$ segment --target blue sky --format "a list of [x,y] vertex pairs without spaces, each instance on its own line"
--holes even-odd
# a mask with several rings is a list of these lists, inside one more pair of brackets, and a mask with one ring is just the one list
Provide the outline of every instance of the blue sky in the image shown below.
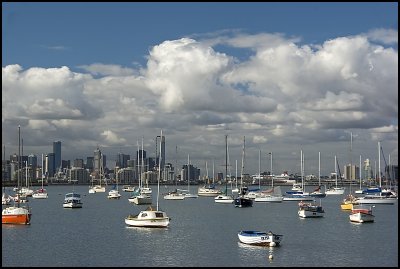
[[[321,168],[326,174],[333,170],[333,158],[336,153],[343,164],[349,162],[350,131],[354,133],[354,157],[361,155],[374,161],[377,157],[377,140],[381,141],[393,164],[397,162],[398,134],[398,3],[225,3],[199,2],[195,3],[2,3],[2,127],[2,137],[7,156],[16,150],[15,132],[19,123],[28,136],[23,140],[28,151],[40,155],[51,151],[52,140],[63,141],[63,159],[87,158],[99,144],[111,160],[119,152],[134,155],[137,140],[144,136],[149,150],[154,148],[154,134],[164,130],[172,157],[176,144],[180,147],[182,163],[190,152],[194,164],[203,169],[205,161],[224,159],[224,135],[228,133],[232,154],[231,158],[240,160],[243,136],[246,141],[249,174],[258,172],[258,150],[276,152],[276,171],[299,172],[300,149],[305,152],[305,160],[310,159],[309,173],[317,173],[318,150],[327,164]],[[269,168],[269,161],[265,160],[265,170]]]
[[186,36],[194,36],[226,30],[238,30],[254,34],[262,32],[282,33],[289,37],[296,36],[301,38],[300,42],[317,43],[341,36],[353,35],[368,31],[373,28],[397,28],[397,3],[261,3],[215,3],[209,2],[185,3],[105,3],[3,3],[2,29],[3,35],[2,65],[18,63],[27,68],[34,66],[53,67],[64,65],[71,66],[90,64],[94,62],[132,66],[133,62],[143,63],[150,47],[167,40],[177,39]]

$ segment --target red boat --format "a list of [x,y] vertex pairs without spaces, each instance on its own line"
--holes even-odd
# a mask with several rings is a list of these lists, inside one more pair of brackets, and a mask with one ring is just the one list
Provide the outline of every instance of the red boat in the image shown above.
[[3,209],[2,212],[2,224],[20,224],[29,225],[30,223],[31,218],[31,214],[30,210],[23,207],[17,207],[11,206],[13,207],[8,207]]

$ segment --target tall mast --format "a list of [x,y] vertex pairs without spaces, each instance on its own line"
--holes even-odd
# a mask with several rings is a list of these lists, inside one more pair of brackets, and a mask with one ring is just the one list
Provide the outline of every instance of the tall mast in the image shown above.
[[381,164],[380,158],[381,156],[380,154],[381,150],[380,141],[378,141],[378,171],[379,183],[379,187],[381,187],[381,168],[380,164]]
[[318,174],[319,182],[319,188],[321,184],[320,181],[321,178],[320,171],[320,151],[318,156],[319,156],[318,158],[319,162]]
[[261,150],[259,150],[259,167],[258,171],[259,181],[259,188],[261,191],[261,183],[260,185],[261,177],[260,171],[261,169]]
[[337,188],[337,165],[336,154],[335,156],[335,177],[336,181],[335,179],[336,186]]
[[17,200],[18,200],[17,204],[19,208],[20,198],[19,200],[20,187],[20,183],[21,169],[21,165],[20,146],[20,125],[18,125],[18,170],[17,187]]
[[241,188],[243,184],[243,178],[244,168],[244,164],[245,148],[245,135],[243,138],[243,144],[242,159],[241,175]]
[[160,183],[161,171],[161,167],[162,151],[161,143],[162,139],[162,130],[161,128],[161,132],[160,147],[160,156],[158,171],[158,177],[157,194],[157,212],[159,209],[159,193]]
[[228,160],[228,148],[227,137],[229,136],[225,135],[226,148],[225,153],[226,151],[225,170],[225,184],[226,186],[225,191],[225,195],[228,195],[227,188],[227,178],[228,180],[227,176]]
[[[143,143],[144,137],[142,136],[141,152],[141,164],[142,172],[144,172],[144,156],[143,156],[144,154],[143,149],[144,151]],[[143,186],[143,180],[141,180],[141,189]],[[160,144],[161,146],[161,143]]]

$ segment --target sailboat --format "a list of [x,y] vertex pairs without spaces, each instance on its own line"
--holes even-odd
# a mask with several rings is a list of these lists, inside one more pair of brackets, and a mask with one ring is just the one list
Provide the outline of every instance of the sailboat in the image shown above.
[[[198,196],[203,196],[214,197],[219,195],[222,194],[222,191],[218,189],[215,188],[215,184],[210,184],[210,180],[208,176],[207,161],[206,164],[207,175],[206,179],[207,181],[206,183],[203,187],[199,187],[198,190]],[[213,170],[213,181],[214,179],[214,168]]]
[[319,181],[318,186],[314,191],[310,193],[310,196],[315,197],[322,198],[326,197],[326,194],[322,192],[321,191],[321,176],[320,169],[321,171],[320,166],[320,151],[319,154],[319,164],[318,177]]
[[[144,153],[143,146],[143,137],[142,140],[142,150],[140,156],[141,154],[141,170],[139,173],[139,185],[137,189],[135,190],[130,198],[128,198],[128,201],[133,203],[137,205],[152,204],[152,198],[151,194],[144,193],[143,190],[143,180],[142,175],[144,171],[144,160],[143,151]],[[139,151],[139,144],[138,146],[138,153]]]
[[[269,155],[271,155],[271,189],[261,191],[259,196],[255,197],[254,201],[257,202],[282,202],[283,200],[282,192],[281,191],[280,186],[278,186],[274,187],[274,177],[272,174],[272,152],[270,152]],[[260,164],[259,166],[259,176],[260,174]]]
[[17,201],[14,200],[14,206],[7,207],[2,210],[2,224],[21,224],[26,225],[30,224],[31,216],[32,216],[31,209],[28,207],[24,207],[20,206],[20,188],[21,163],[20,144],[20,126],[18,126],[19,149],[18,160],[18,178],[16,199]]
[[243,145],[242,160],[241,179],[241,184],[240,189],[239,196],[235,198],[234,203],[235,207],[252,207],[253,203],[253,200],[249,198],[246,198],[245,196],[248,191],[248,187],[243,185],[243,176],[244,168],[245,148],[245,137],[243,137]]
[[283,198],[283,201],[313,201],[314,199],[309,193],[302,191],[305,189],[304,186],[304,155],[302,149],[300,154],[301,160],[301,167],[300,165],[301,171],[301,181],[302,179],[301,187],[301,191],[287,192],[286,191],[287,195]]
[[227,166],[228,168],[228,150],[227,135],[225,135],[226,149],[225,168],[225,192],[222,194],[220,194],[214,198],[214,200],[216,203],[220,203],[231,204],[234,202],[234,199],[232,195],[228,195],[228,191],[227,184],[228,179],[227,175],[228,171]]
[[[356,201],[360,204],[390,204],[388,205],[394,204],[395,201],[397,201],[397,197],[393,196],[387,195],[382,194],[382,191],[376,194],[367,194],[363,197],[358,197]],[[379,189],[382,189],[381,174],[380,160],[381,158],[381,148],[380,141],[378,141],[378,169],[379,185]]]
[[337,157],[335,154],[335,187],[332,187],[325,191],[326,195],[340,195],[344,194],[345,188],[343,187],[338,187],[337,182],[338,181],[337,170],[338,163],[337,162]]
[[48,194],[46,189],[44,187],[44,179],[43,166],[44,162],[43,153],[42,155],[42,180],[41,178],[42,183],[41,188],[36,191],[32,194],[32,198],[37,199],[46,199],[48,198]]
[[[99,184],[93,186],[89,189],[89,193],[105,192],[106,190],[105,186],[102,186],[102,182],[104,179],[104,174],[103,159],[103,155],[100,151],[99,170],[99,180],[98,178]],[[93,184],[93,181],[92,182]]]
[[188,173],[188,188],[187,193],[183,194],[185,195],[185,198],[198,198],[198,196],[199,195],[190,193],[190,158],[188,153],[188,163],[187,167]]
[[[164,211],[159,210],[159,192],[161,173],[161,160],[162,156],[161,151],[162,150],[161,143],[162,138],[160,141],[160,158],[158,170],[158,174],[157,197],[157,205],[155,210],[153,206],[149,206],[146,210],[140,211],[140,213],[136,215],[129,215],[125,218],[125,222],[128,226],[137,227],[164,228],[168,227],[169,223],[170,223],[170,219]],[[163,137],[162,134],[162,129],[161,132],[161,137]]]
[[113,188],[113,189],[110,190],[107,197],[109,199],[120,199],[121,195],[119,192],[118,185],[118,178],[116,178],[116,183]]

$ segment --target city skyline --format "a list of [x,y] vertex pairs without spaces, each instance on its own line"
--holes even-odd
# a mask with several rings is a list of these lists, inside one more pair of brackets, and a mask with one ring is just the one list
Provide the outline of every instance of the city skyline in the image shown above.
[[[2,3],[2,142],[6,149],[5,156],[18,152],[17,132],[20,125],[26,155],[33,153],[39,156],[52,152],[53,141],[62,141],[62,160],[86,159],[99,146],[107,157],[107,165],[111,167],[119,152],[135,156],[137,142],[144,138],[144,150],[155,156],[157,137],[162,129],[165,136],[165,162],[185,164],[189,153],[192,164],[204,171],[206,161],[209,169],[214,160],[216,170],[225,172],[225,135],[228,135],[230,165],[234,175],[236,159],[240,170],[244,137],[246,138],[245,173],[258,174],[258,156],[261,149],[261,172],[270,170],[269,152],[273,152],[273,172],[278,175],[284,171],[300,173],[300,150],[305,154],[305,174],[318,174],[318,152],[321,152],[321,173],[326,175],[334,170],[334,155],[338,158],[341,167],[351,162],[358,163],[359,156],[374,163],[378,158],[378,140],[381,144],[387,162],[390,154],[391,164],[398,164],[398,3],[378,3]],[[353,147],[350,153],[350,133],[353,133]]]

